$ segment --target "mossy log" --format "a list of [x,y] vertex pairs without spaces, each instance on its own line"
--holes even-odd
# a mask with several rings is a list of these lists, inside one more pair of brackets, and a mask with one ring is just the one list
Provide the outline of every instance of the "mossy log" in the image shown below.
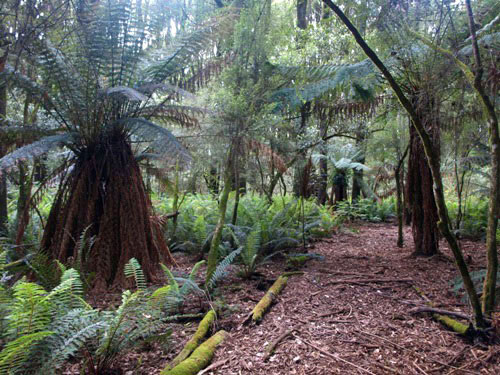
[[265,313],[269,308],[272,303],[276,297],[287,284],[288,276],[280,276],[273,284],[269,290],[268,290],[264,296],[255,307],[252,312],[252,321],[256,322],[260,321]]
[[473,333],[474,329],[472,325],[467,325],[460,322],[450,317],[443,315],[437,314],[433,314],[434,319],[435,319],[444,325],[448,328],[461,335],[465,336],[469,336]]
[[210,310],[204,317],[201,321],[196,331],[190,340],[186,343],[184,347],[181,351],[165,369],[165,370],[173,368],[183,361],[188,358],[191,353],[198,347],[209,331],[216,317],[216,314],[214,310]]
[[[442,313],[437,313],[438,309],[433,308],[434,304],[432,302],[419,288],[414,286],[415,291],[425,300],[428,306],[430,306],[429,310],[422,309],[422,311],[414,310],[414,313],[419,312],[431,312],[434,319],[453,331],[463,336],[469,337],[475,335],[475,330],[472,324],[467,325],[456,320],[448,316],[442,314],[447,312],[443,310],[439,311]],[[452,312],[456,317],[460,313]],[[470,322],[470,318],[466,318],[461,316],[461,318],[466,319]]]
[[195,375],[209,364],[214,354],[216,348],[225,338],[228,332],[221,330],[197,347],[190,356],[172,369],[164,369],[161,373],[161,375]]

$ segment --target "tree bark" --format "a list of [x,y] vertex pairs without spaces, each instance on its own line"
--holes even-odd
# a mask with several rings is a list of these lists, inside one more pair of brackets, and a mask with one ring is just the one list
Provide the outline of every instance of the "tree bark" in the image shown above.
[[[5,173],[1,173],[0,178],[0,234],[7,234],[8,228],[8,216],[7,193],[7,181]],[[7,84],[5,83],[0,86],[0,123],[2,126],[5,119],[6,119],[7,111]],[[3,72],[5,65],[7,57],[7,53],[5,53],[4,56],[0,57],[0,72]],[[7,151],[3,142],[0,142],[0,158],[4,156]]]
[[351,32],[359,45],[381,72],[387,80],[398,99],[407,112],[422,141],[429,166],[431,170],[434,183],[434,193],[440,220],[438,226],[449,245],[454,255],[457,266],[464,282],[464,286],[471,302],[474,311],[476,324],[481,327],[485,327],[488,325],[484,318],[479,299],[466,264],[461,250],[455,237],[450,229],[450,224],[444,196],[444,191],[440,171],[439,161],[434,152],[432,140],[419,118],[411,102],[407,99],[402,90],[392,75],[374,51],[370,48],[354,26],[341,10],[330,0],[323,0],[337,15]]
[[[407,184],[408,197],[410,205],[411,215],[411,221],[414,243],[414,255],[421,256],[431,256],[437,254],[439,247],[439,234],[437,223],[439,219],[433,191],[433,179],[431,171],[427,163],[422,143],[414,126],[410,126],[410,148],[408,161]],[[436,158],[439,158],[439,126],[434,116],[436,112],[433,107],[433,101],[426,92],[418,92],[413,95],[413,104],[422,123],[432,140],[433,151]]]
[[222,233],[225,223],[225,219],[229,194],[231,190],[231,168],[233,155],[232,144],[228,155],[224,175],[224,184],[219,203],[219,217],[212,239],[207,262],[207,269],[205,281],[205,285],[208,286],[211,279],[217,267],[219,256],[219,247],[222,237]]

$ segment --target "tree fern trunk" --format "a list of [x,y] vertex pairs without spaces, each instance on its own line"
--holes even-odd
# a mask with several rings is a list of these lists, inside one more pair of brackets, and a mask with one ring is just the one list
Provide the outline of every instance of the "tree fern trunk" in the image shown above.
[[[411,205],[411,220],[415,250],[413,254],[421,256],[431,256],[437,253],[439,249],[439,234],[437,223],[439,219],[435,200],[433,192],[433,177],[430,169],[427,163],[423,146],[415,127],[410,125],[410,146],[408,162],[407,185],[409,194],[408,198]],[[414,106],[419,109],[417,114],[426,128],[429,134],[432,138],[432,146],[437,158],[439,154],[439,126],[434,116],[436,112],[429,95],[423,92],[418,92],[414,94]]]
[[[85,272],[94,274],[95,287],[100,288],[111,286],[123,288],[129,287],[130,281],[125,278],[123,271],[124,266],[133,256],[139,261],[146,276],[151,280],[160,261],[171,264],[173,261],[161,233],[152,226],[150,218],[152,214],[151,204],[146,192],[140,170],[129,145],[122,134],[111,134],[101,137],[100,142],[91,146],[79,156],[70,175],[62,182],[49,216],[42,241],[42,248],[46,249],[53,259],[57,259],[63,263],[70,263],[80,258]],[[78,240],[87,226],[87,236],[95,236],[96,240],[91,249],[79,249]],[[84,250],[79,255],[78,250]]]

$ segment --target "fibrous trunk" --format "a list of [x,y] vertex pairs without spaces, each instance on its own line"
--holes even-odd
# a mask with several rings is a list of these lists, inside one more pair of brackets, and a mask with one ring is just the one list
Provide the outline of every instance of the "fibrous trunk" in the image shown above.
[[[415,248],[414,253],[416,255],[431,256],[437,253],[439,249],[439,234],[437,223],[439,219],[433,191],[433,181],[432,174],[427,162],[423,146],[415,127],[410,126],[410,147],[408,163],[407,184],[407,190],[408,202],[411,207],[411,222]],[[423,103],[424,99],[424,95],[420,95],[414,102],[419,111],[417,112],[432,138],[435,153],[438,155],[439,135],[439,129],[436,121],[431,118],[434,112],[429,102]],[[425,111],[426,115],[422,115]]]
[[[172,260],[159,228],[154,226],[151,221],[151,205],[145,189],[140,170],[125,136],[119,132],[100,137],[99,142],[87,147],[79,154],[73,168],[62,182],[49,216],[42,241],[42,248],[48,252],[49,256],[64,263],[76,263],[86,272],[94,274],[95,287],[104,287],[108,286],[127,287],[129,283],[123,273],[124,266],[133,256],[139,261],[146,276],[151,279],[159,262],[171,263]],[[92,247],[84,245],[80,239],[85,230],[86,241],[94,235],[95,241]]]

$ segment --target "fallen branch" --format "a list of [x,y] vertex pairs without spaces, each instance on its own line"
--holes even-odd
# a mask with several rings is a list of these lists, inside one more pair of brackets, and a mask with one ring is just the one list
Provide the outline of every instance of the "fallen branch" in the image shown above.
[[[469,323],[469,325],[464,324],[460,322],[442,314],[437,313],[433,313],[432,315],[434,319],[438,321],[448,328],[457,333],[463,336],[470,337],[476,335],[476,332],[470,318],[466,317]],[[430,307],[428,307],[434,309],[432,301],[417,287],[414,288],[418,295],[424,299]]]
[[372,375],[376,375],[374,373],[366,369],[346,360],[336,355],[330,353],[322,349],[307,341],[302,338],[300,338],[304,343],[310,346],[318,351],[324,355],[333,359],[347,364],[362,371]]
[[189,357],[170,370],[166,368],[162,370],[161,375],[195,375],[209,364],[214,354],[216,348],[225,338],[228,332],[221,330],[197,347]]
[[198,374],[196,375],[202,375],[214,369],[223,365],[229,361],[229,359],[225,359],[214,363],[207,367],[203,370],[198,372]]
[[413,279],[406,278],[400,279],[388,279],[375,278],[371,279],[350,279],[334,280],[327,283],[323,286],[327,286],[339,284],[356,284],[360,285],[372,283],[382,283],[397,282],[401,282],[412,283]]
[[444,315],[453,316],[462,319],[466,320],[471,323],[471,318],[463,313],[446,310],[437,308],[429,307],[418,307],[409,311],[410,314],[427,313],[434,313]]
[[263,361],[265,362],[273,355],[276,348],[279,343],[288,336],[292,334],[292,333],[297,329],[293,328],[287,331],[286,331],[273,341],[266,350],[267,354],[263,357]]
[[216,317],[216,314],[214,310],[210,310],[201,321],[196,331],[190,340],[186,343],[184,347],[178,355],[174,358],[170,364],[165,367],[164,371],[171,369],[175,367],[183,361],[187,359],[189,356],[200,344],[209,331]]
[[264,314],[269,308],[276,298],[276,297],[287,284],[288,276],[280,276],[269,289],[264,296],[255,307],[252,312],[252,319],[254,322],[258,322],[262,319]]

